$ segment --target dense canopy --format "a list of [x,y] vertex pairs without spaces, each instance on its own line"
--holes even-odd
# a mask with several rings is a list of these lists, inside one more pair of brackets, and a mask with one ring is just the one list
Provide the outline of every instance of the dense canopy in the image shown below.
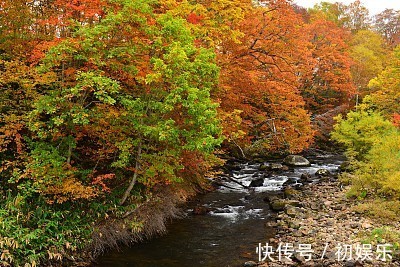
[[[320,146],[334,126],[317,120],[333,110],[340,110],[343,114],[357,107],[347,118],[340,117],[333,138],[349,147],[349,156],[364,163],[363,167],[385,172],[393,166],[386,162],[374,162],[380,153],[388,153],[389,147],[397,141],[400,122],[399,83],[399,11],[386,10],[371,20],[367,11],[358,0],[350,5],[322,3],[309,10],[299,7],[287,0],[243,1],[233,0],[211,1],[139,0],[2,0],[0,6],[0,180],[2,197],[0,201],[0,242],[2,250],[0,265],[33,266],[68,262],[72,255],[93,249],[93,238],[102,224],[114,223],[134,234],[144,230],[145,222],[130,214],[145,202],[153,201],[168,188],[168,197],[185,197],[207,186],[203,177],[210,176],[226,154],[244,158],[261,157],[275,154],[298,153],[312,146]],[[399,197],[400,188],[387,188],[399,176],[398,167],[388,181],[378,181],[381,192]],[[379,147],[370,145],[374,142],[368,134],[362,137],[353,132],[366,124],[370,125],[368,131],[384,135]],[[373,174],[360,171],[363,178]]]

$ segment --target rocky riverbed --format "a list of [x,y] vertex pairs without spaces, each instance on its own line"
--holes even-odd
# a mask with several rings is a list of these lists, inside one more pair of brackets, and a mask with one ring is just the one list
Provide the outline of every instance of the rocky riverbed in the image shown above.
[[[339,168],[345,160],[344,156],[317,152],[304,158],[294,155],[281,159],[242,161],[233,159],[226,164],[225,173],[212,180],[216,190],[194,200],[185,212],[186,217],[169,225],[169,232],[166,236],[126,249],[122,252],[112,252],[102,258],[97,266],[127,266],[154,267],[202,266],[206,267],[225,266],[265,266],[400,266],[397,261],[382,262],[382,258],[376,259],[377,243],[361,246],[366,235],[375,229],[384,226],[353,211],[354,201],[346,198],[347,188],[342,186],[337,179]],[[395,231],[400,228],[396,221]],[[392,253],[394,259],[400,258]],[[389,260],[388,252],[384,256]],[[256,253],[257,244],[259,253]]]
[[[384,226],[353,211],[355,202],[346,198],[346,192],[348,188],[342,186],[339,181],[332,177],[316,183],[308,184],[296,189],[288,187],[284,190],[284,196],[280,198],[274,196],[267,199],[273,209],[277,211],[276,221],[269,224],[277,229],[277,235],[266,243],[261,244],[259,256],[266,260],[256,265],[265,267],[286,266],[400,266],[398,252],[390,252],[393,248],[377,244],[362,244],[366,234],[377,228]],[[394,226],[398,230],[399,226],[397,221]],[[246,266],[251,266],[250,261]],[[279,262],[279,253],[281,258]]]

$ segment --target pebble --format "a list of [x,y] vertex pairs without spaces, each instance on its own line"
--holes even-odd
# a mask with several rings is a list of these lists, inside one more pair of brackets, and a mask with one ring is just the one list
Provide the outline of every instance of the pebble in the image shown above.
[[[276,244],[280,243],[302,244],[311,244],[314,251],[314,255],[312,261],[307,261],[296,252],[291,258],[295,261],[273,262],[269,262],[257,266],[267,266],[271,267],[278,266],[330,266],[334,267],[341,266],[363,266],[367,267],[378,266],[400,266],[399,262],[393,262],[388,265],[374,259],[370,262],[362,262],[355,261],[337,262],[336,248],[339,243],[344,244],[353,245],[360,244],[362,240],[359,239],[363,231],[371,231],[372,229],[382,227],[378,222],[373,222],[369,219],[358,214],[353,211],[351,201],[346,198],[346,194],[347,187],[341,187],[338,181],[328,181],[315,184],[304,185],[303,190],[298,190],[299,193],[294,194],[290,194],[290,200],[297,205],[286,205],[284,211],[280,211],[277,215],[278,219],[276,226],[277,230],[277,235],[270,242]],[[320,259],[326,244],[328,247],[323,261]]]

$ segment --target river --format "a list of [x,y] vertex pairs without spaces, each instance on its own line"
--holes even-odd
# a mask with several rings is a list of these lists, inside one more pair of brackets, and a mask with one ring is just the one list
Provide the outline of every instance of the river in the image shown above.
[[[229,176],[247,187],[253,179],[263,177],[264,181],[262,186],[248,189],[228,178],[222,179],[222,185],[215,191],[199,197],[194,201],[188,204],[186,212],[187,216],[183,219],[171,222],[168,226],[168,233],[164,236],[118,251],[109,252],[101,257],[95,266],[102,267],[120,267],[124,266],[137,267],[185,267],[189,266],[196,267],[230,267],[243,266],[244,261],[258,261],[256,250],[259,243],[264,243],[274,236],[274,229],[268,225],[273,215],[268,205],[263,199],[272,194],[276,194],[281,191],[283,183],[290,179],[298,180],[302,173],[308,172],[313,176],[318,169],[326,169],[333,173],[337,172],[339,166],[344,160],[342,156],[324,154],[310,157],[312,163],[310,167],[301,167],[275,173],[264,177],[263,171],[259,171],[260,163],[241,163]],[[196,207],[202,207],[210,212],[204,215],[194,215],[192,210]],[[276,163],[276,161],[269,161],[264,164]]]

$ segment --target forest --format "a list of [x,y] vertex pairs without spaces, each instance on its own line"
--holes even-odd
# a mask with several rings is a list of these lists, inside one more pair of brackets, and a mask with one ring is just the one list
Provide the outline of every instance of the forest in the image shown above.
[[349,171],[340,178],[352,185],[348,196],[371,201],[366,208],[375,216],[399,217],[400,210],[400,11],[388,9],[372,17],[359,0],[351,4],[321,2],[308,10],[288,0],[223,0],[219,1],[153,0],[1,0],[0,8],[0,266],[58,266],[90,261],[108,248],[155,235],[165,229],[164,220],[174,216],[175,206],[209,187],[206,177],[217,175],[226,155],[245,159],[299,153],[311,147],[326,149],[340,143],[350,163]]

